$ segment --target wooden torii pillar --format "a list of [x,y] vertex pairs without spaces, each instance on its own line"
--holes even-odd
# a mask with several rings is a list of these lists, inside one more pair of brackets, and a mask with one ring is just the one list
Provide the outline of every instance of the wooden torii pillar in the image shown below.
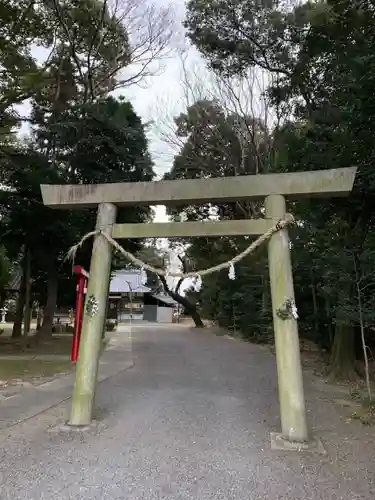
[[[330,197],[347,196],[353,188],[356,172],[355,167],[349,168],[292,173],[269,174],[221,178],[129,183],[113,183],[94,185],[41,185],[43,204],[52,208],[63,209],[98,208],[96,228],[115,238],[186,237],[202,236],[245,235],[257,236],[264,233],[286,215],[286,198],[295,200],[305,197]],[[280,405],[281,434],[271,434],[271,446],[276,449],[307,449],[311,441],[307,426],[297,320],[293,314],[294,292],[288,230],[283,229],[272,236],[268,244],[269,264]],[[91,423],[98,368],[101,337],[104,325],[109,282],[112,247],[106,239],[98,235],[94,240],[82,333],[80,351],[72,400],[71,426],[86,426]],[[265,219],[250,220],[136,224],[116,224],[117,206],[146,205],[181,205],[239,201],[237,200],[265,199]]]

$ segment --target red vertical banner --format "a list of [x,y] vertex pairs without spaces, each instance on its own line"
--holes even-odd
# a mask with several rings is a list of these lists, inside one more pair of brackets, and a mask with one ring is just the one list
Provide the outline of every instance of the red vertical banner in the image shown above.
[[73,269],[73,273],[77,275],[76,296],[76,306],[74,320],[74,326],[72,343],[71,358],[72,363],[76,363],[78,359],[80,340],[82,327],[85,295],[87,289],[88,273],[80,266],[75,266]]

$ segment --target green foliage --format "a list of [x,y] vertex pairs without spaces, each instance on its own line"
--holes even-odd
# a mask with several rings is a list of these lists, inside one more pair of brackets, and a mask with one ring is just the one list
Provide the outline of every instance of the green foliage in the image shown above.
[[[36,130],[35,135],[41,149],[45,152],[51,154],[55,164],[72,183],[92,183],[109,182],[109,178],[114,182],[135,182],[141,180],[151,180],[153,176],[152,164],[148,150],[148,146],[143,125],[130,103],[110,97],[91,104],[70,106],[68,110],[59,114],[53,122],[49,120]],[[51,150],[52,146],[56,151],[55,155]]]
[[[73,100],[82,104],[104,96],[115,87],[117,73],[131,62],[131,52],[128,35],[120,17],[108,11],[108,3],[100,0],[70,0],[62,3],[56,0],[37,2],[26,0],[0,0],[0,22],[2,27],[0,35],[0,64],[1,68],[0,99],[1,134],[7,134],[18,124],[20,119],[13,106],[29,98],[36,100],[45,109],[59,111],[65,109]],[[37,49],[42,60],[37,60],[35,55]]]
[[[94,210],[64,211],[55,211],[44,206],[41,199],[40,184],[45,183],[61,184],[70,182],[83,183],[151,180],[154,175],[143,125],[129,103],[109,99],[88,105],[84,109],[73,107],[58,115],[58,120],[50,125],[44,125],[35,132],[36,144],[14,144],[3,159],[4,169],[9,170],[7,188],[0,192],[2,242],[17,253],[23,244],[31,250],[36,291],[45,285],[47,276],[51,271],[59,269],[61,283],[66,283],[74,293],[71,280],[64,280],[65,274],[70,275],[70,264],[64,260],[68,249],[94,227],[96,214]],[[150,209],[132,207],[119,213],[119,219],[124,222],[137,222],[150,220]],[[77,255],[79,262],[88,268],[92,242],[88,242]],[[139,248],[139,242],[126,242],[127,248],[133,251]],[[52,155],[47,145],[52,137],[54,146]]]
[[[304,5],[297,7],[292,13],[289,9],[282,11],[283,2],[275,2],[271,0],[190,0],[187,5],[187,18],[185,24],[190,39],[209,61],[213,69],[229,74],[237,74],[243,72],[248,66],[256,66],[272,72],[282,71],[287,73],[293,62],[291,54],[289,40],[296,44],[304,38],[304,29],[316,8],[313,3],[308,2]],[[282,36],[288,31],[289,37]]]
[[[152,180],[154,174],[144,127],[130,104],[124,100],[109,97],[109,93],[128,81],[139,82],[153,60],[162,56],[169,35],[159,30],[164,21],[167,32],[169,20],[165,10],[144,9],[145,17],[141,19],[137,6],[122,6],[101,0],[48,0],[41,2],[25,0],[0,0],[0,7],[0,120],[0,240],[10,260],[20,261],[26,253],[31,254],[31,270],[33,285],[33,298],[46,305],[44,317],[52,321],[58,280],[62,288],[59,299],[70,304],[69,292],[74,296],[74,287],[71,275],[71,263],[66,262],[65,257],[68,249],[94,227],[96,214],[94,210],[66,211],[54,211],[44,206],[41,199],[40,184],[88,183],[129,181],[134,182]],[[151,213],[148,208],[135,206],[119,211],[118,220],[124,222],[150,221]],[[118,73],[135,60],[137,53],[141,67],[135,78],[117,80]],[[88,269],[92,243],[88,241],[78,253],[79,262]],[[32,134],[26,138],[17,139],[14,134],[20,124],[30,123]],[[28,99],[33,111],[30,118],[22,116],[16,105],[22,104]],[[138,39],[139,45],[130,47],[129,32],[136,23],[139,30]],[[134,252],[139,248],[139,241],[127,241],[125,246]],[[19,336],[23,304],[20,299],[17,309]],[[1,283],[5,275],[6,259],[2,257]],[[145,56],[144,46],[151,55]]]
[[109,12],[108,3],[100,0],[70,0],[62,4],[54,0],[50,0],[44,3],[44,11],[47,18],[47,23],[55,30],[56,44],[49,46],[50,54],[48,67],[45,73],[46,85],[41,88],[39,99],[43,99],[61,110],[73,98],[82,104],[91,101],[100,96],[105,96],[113,87],[117,72],[130,63],[130,50],[128,36],[126,29],[119,18]]
[[[175,179],[208,178],[254,174],[267,169],[267,150],[266,139],[268,135],[266,127],[259,119],[227,112],[220,104],[212,101],[197,101],[176,119],[177,133],[186,140],[179,154],[175,157],[172,169],[165,177]],[[257,254],[236,267],[237,279],[233,281],[229,280],[226,271],[204,278],[202,291],[198,294],[189,294],[192,300],[197,300],[204,317],[215,321],[221,326],[237,331],[254,340],[267,340],[269,336],[269,322],[270,316],[267,268],[265,264],[264,254]],[[249,245],[251,241],[238,238],[221,237],[216,239],[208,238],[185,239],[188,245],[187,256],[196,269],[206,268],[230,259]],[[259,216],[260,205],[257,201],[250,203],[239,201],[235,203],[209,204],[202,206],[179,207],[177,211],[170,211],[174,215],[182,208],[189,220],[200,220],[214,217],[222,220]]]
[[41,82],[43,71],[37,64],[30,51],[30,46],[32,42],[43,45],[49,40],[52,44],[52,37],[41,11],[37,12],[35,3],[28,0],[1,0],[0,5],[0,23],[2,27],[0,35],[0,99],[1,135],[9,133],[17,121],[17,116],[12,107],[32,95]]
[[[251,341],[260,342],[268,342],[272,337],[271,311],[270,304],[270,295],[266,262],[264,248],[263,251],[253,255],[245,261],[235,266],[236,280],[229,280],[227,269],[203,279],[203,285],[199,294],[194,294],[200,306],[203,317],[208,319],[236,334],[240,334]],[[207,267],[230,259],[234,254],[233,250],[225,251],[225,243],[218,241],[211,241],[211,246],[215,255],[210,258],[201,254],[197,261],[197,267]],[[198,247],[193,243],[188,251],[192,259],[192,253],[199,251]],[[245,249],[244,241],[238,241],[238,249]]]
[[[231,0],[227,1],[191,0],[187,6],[188,11],[186,25],[189,37],[214,70],[225,75],[242,75],[251,67],[269,74],[268,98],[280,120],[270,134],[274,154],[266,166],[269,171],[286,172],[357,166],[358,172],[354,191],[347,200],[305,200],[291,203],[289,208],[304,224],[292,231],[294,272],[297,304],[299,309],[301,334],[316,341],[332,352],[333,374],[349,377],[353,369],[354,353],[360,353],[360,325],[366,329],[366,342],[374,346],[373,333],[375,318],[371,308],[374,298],[374,278],[372,270],[375,260],[373,243],[375,232],[373,209],[375,189],[374,174],[375,145],[373,124],[375,117],[375,12],[372,2],[351,0],[305,2],[292,5],[284,2]],[[216,316],[229,318],[228,304],[225,300],[225,306],[215,310]],[[223,282],[219,280],[218,296],[222,295]],[[226,175],[217,169],[216,175]]]
[[[177,134],[185,140],[181,151],[175,157],[171,171],[165,175],[165,179],[179,179],[221,177],[239,175],[247,175],[262,172],[267,169],[267,154],[266,139],[268,133],[266,127],[260,120],[250,116],[229,113],[214,101],[200,100],[192,105],[183,113],[175,119]],[[259,204],[255,202],[245,203],[240,200],[235,203],[224,203],[217,205],[207,204],[202,206],[178,207],[183,209],[189,220],[207,219],[213,214],[219,214],[220,218],[242,218],[259,213]],[[173,209],[169,213],[176,215],[177,211]]]

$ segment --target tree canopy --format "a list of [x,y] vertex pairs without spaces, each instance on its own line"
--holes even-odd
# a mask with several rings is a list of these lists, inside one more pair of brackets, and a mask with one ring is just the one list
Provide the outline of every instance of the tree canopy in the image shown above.
[[[150,64],[162,59],[169,49],[171,18],[168,11],[123,0],[113,5],[105,0],[70,1],[61,3],[56,1],[36,2],[6,0],[0,3],[2,30],[0,37],[0,61],[2,80],[0,88],[0,110],[2,125],[0,140],[0,175],[1,299],[4,299],[3,284],[8,278],[9,263],[23,270],[23,276],[30,272],[34,299],[44,305],[44,331],[50,333],[55,306],[67,297],[66,285],[74,292],[72,281],[67,279],[71,273],[71,264],[66,261],[67,250],[95,225],[94,210],[55,211],[43,206],[39,184],[89,183],[126,181],[133,182],[153,180],[154,172],[144,125],[130,103],[120,96],[116,98],[109,95],[112,90],[132,84],[151,74]],[[126,210],[120,210],[118,217],[121,222],[141,222],[151,220],[151,211],[147,208],[134,206]],[[18,316],[13,334],[19,337],[25,288],[29,285],[22,280]],[[77,255],[79,262],[88,267],[92,242],[87,242]],[[20,136],[15,135],[20,124],[28,124],[29,134]],[[137,240],[124,243],[130,250],[137,251],[140,244]],[[31,107],[30,116],[17,105],[26,103]],[[140,63],[140,49],[141,37],[143,49],[149,50]],[[138,65],[135,74],[123,72],[132,65]],[[136,23],[139,32],[133,31]],[[26,269],[30,260],[31,270]]]
[[[303,2],[293,6],[286,2],[260,1],[235,1],[191,0],[187,6],[186,28],[190,39],[214,71],[224,78],[241,77],[251,68],[268,74],[266,96],[278,119],[269,123],[267,148],[272,148],[272,153],[264,156],[264,172],[286,172],[357,166],[358,172],[354,189],[348,200],[300,201],[288,207],[303,223],[292,231],[296,294],[301,314],[301,334],[315,338],[331,352],[332,374],[350,378],[360,338],[358,333],[363,324],[363,312],[368,313],[365,327],[368,343],[373,342],[371,325],[374,319],[366,305],[373,296],[373,276],[368,264],[374,259],[372,243],[374,234],[373,201],[375,187],[373,170],[374,148],[374,132],[373,128],[375,75],[375,12],[372,2],[351,0]],[[239,275],[248,270],[240,311],[235,314],[229,305],[234,299],[228,280],[215,280],[221,296],[228,289],[226,297],[212,315],[224,324],[243,314],[258,292],[268,284],[250,286],[250,275],[265,275],[266,263],[259,253],[258,258],[239,266]],[[195,170],[189,171],[190,152],[199,149],[203,158],[207,158],[207,144],[199,133],[197,141],[191,133],[186,144],[175,161],[174,173],[184,171],[180,164],[187,166],[184,176],[196,176]],[[231,161],[223,157],[228,172],[224,170],[219,162],[213,162],[212,176],[230,175]],[[201,294],[203,306],[212,308],[213,292],[208,281]],[[219,144],[225,148],[230,133],[221,134]],[[200,255],[199,244],[193,242],[189,251]],[[261,299],[257,308],[258,316],[263,311]],[[259,323],[254,316],[248,325]],[[237,300],[241,289],[238,285],[235,294]]]

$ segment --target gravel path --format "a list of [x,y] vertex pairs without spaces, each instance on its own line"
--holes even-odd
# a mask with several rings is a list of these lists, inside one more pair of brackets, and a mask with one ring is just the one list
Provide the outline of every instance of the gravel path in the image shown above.
[[56,424],[65,420],[69,403],[65,403],[13,428],[5,429],[0,434],[2,459],[0,465],[1,499],[96,500],[157,500],[262,500],[375,499],[375,432],[353,423],[347,424],[332,404],[328,393],[316,388],[312,380],[307,380],[309,418],[315,432],[323,441],[327,451],[326,456],[270,451],[269,432],[279,430],[275,359],[266,349],[182,327],[152,328],[136,327],[133,334],[134,367],[102,382],[98,392],[97,425],[85,434],[62,434]]

